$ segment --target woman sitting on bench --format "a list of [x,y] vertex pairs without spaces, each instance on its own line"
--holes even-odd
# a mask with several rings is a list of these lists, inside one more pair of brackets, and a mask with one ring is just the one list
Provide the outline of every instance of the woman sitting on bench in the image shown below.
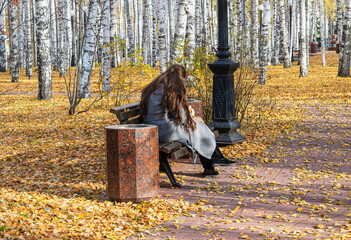
[[196,161],[196,153],[198,153],[204,170],[204,175],[218,175],[218,171],[214,170],[214,166],[225,165],[233,165],[236,163],[225,158],[217,146],[214,135],[201,118],[192,117],[187,103],[185,82],[186,80],[186,71],[184,67],[180,65],[172,65],[169,69],[160,75],[143,89],[139,107],[144,123],[157,125],[159,130],[159,139],[160,143],[166,143],[170,141],[178,141],[192,150],[194,162]]

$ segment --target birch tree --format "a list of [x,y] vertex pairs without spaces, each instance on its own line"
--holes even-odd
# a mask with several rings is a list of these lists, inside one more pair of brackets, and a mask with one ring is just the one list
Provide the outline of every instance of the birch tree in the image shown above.
[[4,33],[6,32],[5,17],[5,7],[6,1],[4,0],[0,0],[0,5],[2,9],[0,11],[0,72],[6,72],[6,52],[5,41],[6,37]]
[[26,54],[26,59],[25,63],[26,69],[26,77],[27,75],[29,79],[32,79],[32,46],[31,35],[30,16],[30,10],[29,12],[30,5],[29,0],[23,0],[24,20],[24,46]]
[[19,82],[19,62],[18,35],[17,20],[16,16],[17,10],[17,2],[14,0],[8,0],[9,18],[9,30],[10,34],[9,41],[10,52],[9,61],[10,72],[12,76],[12,80],[11,81],[16,83]]
[[126,18],[127,18],[127,26],[128,32],[127,30],[128,41],[129,45],[127,55],[130,55],[128,54],[133,53],[135,48],[134,43],[132,28],[132,24],[129,5],[129,0],[125,0],[124,2]]
[[23,6],[23,2],[22,0],[18,0],[17,2],[18,6],[17,19],[18,17],[18,39],[19,63],[19,68],[22,69],[24,64],[24,54],[23,48],[24,50],[23,41],[24,37],[23,36],[23,10],[22,12]]
[[66,72],[68,65],[68,56],[67,51],[70,51],[67,49],[69,46],[67,36],[67,13],[66,9],[68,2],[67,0],[59,0],[58,2],[58,6],[59,36],[59,48],[58,65],[59,67],[60,77],[63,77]]
[[[258,48],[258,22],[257,20],[258,12],[257,8],[258,0],[251,0],[251,45],[250,43],[251,47],[252,58],[255,66],[257,66],[259,62],[258,57],[259,59]],[[268,39],[266,37],[266,44],[268,43]],[[268,37],[268,36],[269,35],[265,36]]]
[[259,73],[259,84],[265,84],[266,82],[266,74],[267,64],[268,46],[267,39],[268,41],[269,31],[270,11],[270,4],[269,0],[264,0],[263,12],[262,16],[261,29],[260,46],[260,50]]
[[180,61],[182,53],[182,48],[184,44],[185,39],[186,29],[187,13],[186,15],[187,0],[179,0],[178,6],[177,21],[175,29],[174,40],[174,42],[172,48],[172,61],[173,63],[177,62],[180,63]]
[[47,100],[53,98],[52,87],[52,81],[51,58],[51,54],[50,31],[50,18],[49,14],[50,12],[49,5],[50,7],[49,0],[36,0],[36,10],[37,36],[36,36],[38,47],[38,81],[39,85],[38,94],[38,100]]
[[104,0],[102,15],[103,37],[103,57],[102,84],[102,92],[106,92],[110,91],[110,74],[111,76],[110,69],[110,18],[110,0]]
[[116,51],[115,38],[117,35],[117,0],[111,0],[110,15],[111,19],[110,30],[110,43],[112,44],[111,47],[111,67],[116,67]]
[[306,4],[305,0],[299,0],[300,14],[300,44],[299,48],[300,52],[300,77],[307,77],[308,75],[306,55],[307,51],[306,50],[306,25]]
[[279,57],[280,49],[280,31],[279,33],[280,26],[279,21],[280,23],[279,16],[279,6],[276,2],[280,0],[274,0],[273,3],[274,22],[274,27],[273,31],[274,37],[274,45],[273,52],[272,65],[279,65],[280,63]]
[[342,38],[341,44],[342,44],[340,55],[338,74],[339,77],[350,77],[350,70],[351,50],[351,38],[350,34],[351,24],[351,0],[345,0],[345,7],[344,22]]
[[336,0],[337,6],[337,38],[340,44],[342,40],[343,27],[343,24],[342,19],[343,21],[342,10],[342,0]]
[[86,27],[86,34],[83,48],[82,65],[80,81],[79,94],[79,98],[90,98],[90,83],[91,71],[93,66],[94,54],[96,50],[97,43],[97,39],[96,34],[97,36],[98,22],[99,24],[98,17],[98,0],[91,0],[89,4],[88,23]]
[[188,12],[187,16],[186,33],[185,40],[186,42],[185,55],[187,59],[186,63],[187,62],[192,60],[195,47],[195,6],[196,0],[188,0]]
[[151,0],[143,0],[143,37],[142,54],[145,65],[146,64],[150,63],[150,51],[151,51],[150,47],[152,38],[151,23]]
[[319,0],[319,9],[320,27],[321,45],[322,61],[322,65],[323,67],[326,66],[325,57],[325,35],[324,16],[324,0]]
[[279,6],[279,10],[280,16],[279,14],[280,22],[280,40],[281,48],[284,59],[284,68],[288,68],[292,67],[288,48],[287,35],[286,26],[285,1],[283,0],[278,0]]
[[165,1],[158,1],[158,28],[159,34],[158,32],[159,49],[159,53],[160,71],[161,73],[167,70],[167,60],[166,37],[166,26],[167,28],[166,19],[166,15],[167,17],[166,10],[166,5]]

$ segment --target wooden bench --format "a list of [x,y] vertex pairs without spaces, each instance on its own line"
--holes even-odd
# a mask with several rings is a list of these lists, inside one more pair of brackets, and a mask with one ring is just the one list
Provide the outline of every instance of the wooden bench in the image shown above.
[[[177,187],[180,188],[181,186],[176,180],[173,173],[168,161],[169,156],[172,160],[176,160],[183,157],[189,153],[188,149],[179,142],[174,141],[160,145],[159,146],[159,154],[160,170],[165,171],[173,187]],[[139,102],[134,102],[132,103],[121,106],[118,106],[111,109],[110,108],[110,112],[116,115],[121,124],[142,124],[143,122],[142,118],[139,113]],[[218,131],[214,131],[215,137],[219,136],[218,135]]]

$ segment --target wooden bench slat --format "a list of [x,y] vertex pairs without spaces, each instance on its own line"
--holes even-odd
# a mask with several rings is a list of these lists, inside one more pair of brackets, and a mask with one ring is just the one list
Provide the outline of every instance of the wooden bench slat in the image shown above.
[[181,148],[182,144],[181,146],[181,143],[177,142],[172,142],[172,143],[164,145],[163,144],[160,148],[160,150],[163,152],[167,154],[169,154],[174,151],[180,148]]
[[219,134],[218,130],[214,130],[216,131],[213,131],[213,133],[216,139],[219,135]]
[[121,106],[117,106],[111,109],[110,108],[110,112],[117,115],[117,114],[126,110],[126,109],[130,109],[137,108],[139,105],[139,101],[135,102],[127,104]]
[[140,117],[136,118],[133,119],[129,120],[127,120],[120,123],[122,124],[142,124],[143,122],[142,118]]
[[179,159],[179,158],[184,156],[189,153],[188,149],[185,147],[183,147],[178,150],[172,153],[171,156],[172,159],[175,160]]
[[121,122],[137,116],[139,115],[139,108],[134,108],[134,109],[127,111],[123,112],[119,112],[117,115],[118,120],[122,121]]

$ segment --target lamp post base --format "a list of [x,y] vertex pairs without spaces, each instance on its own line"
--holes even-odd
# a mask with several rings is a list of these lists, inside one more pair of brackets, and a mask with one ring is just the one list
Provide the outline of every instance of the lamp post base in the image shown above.
[[230,145],[235,143],[239,143],[247,140],[246,139],[246,138],[237,132],[237,129],[241,126],[239,122],[235,121],[231,122],[211,122],[209,125],[210,128],[213,128],[219,132],[219,136],[216,139],[216,143],[220,145]]

